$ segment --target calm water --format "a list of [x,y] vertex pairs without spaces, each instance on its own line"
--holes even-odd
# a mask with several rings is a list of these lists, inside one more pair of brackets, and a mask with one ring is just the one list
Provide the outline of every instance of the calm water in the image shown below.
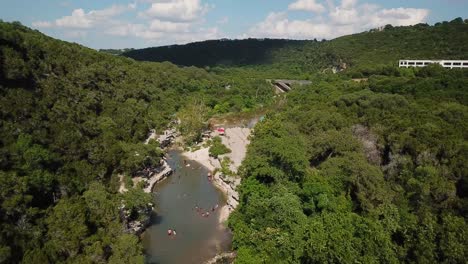
[[[221,192],[214,187],[207,179],[208,170],[197,163],[192,161],[187,161],[188,167],[184,166],[184,160],[179,151],[173,150],[169,152],[168,164],[177,169],[173,175],[155,187],[154,192],[155,208],[156,214],[152,220],[152,224],[143,235],[143,242],[147,256],[147,263],[169,264],[188,263],[201,263],[213,257],[218,253],[230,249],[231,238],[229,232],[218,224],[219,209],[212,213],[211,208],[217,204],[221,207],[225,204],[225,200]],[[195,209],[196,205],[210,212],[210,217],[202,217]],[[166,235],[168,229],[174,229],[178,232],[175,237]]]

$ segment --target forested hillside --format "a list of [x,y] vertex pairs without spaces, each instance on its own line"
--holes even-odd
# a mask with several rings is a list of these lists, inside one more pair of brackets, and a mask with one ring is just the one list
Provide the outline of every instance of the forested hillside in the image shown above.
[[[419,69],[398,69],[395,64],[399,58],[468,59],[468,20],[457,19],[432,26],[387,27],[328,41],[250,40],[219,40],[176,46],[129,51],[126,55],[140,60],[171,61],[179,65],[204,67],[179,67],[169,62],[141,62],[54,39],[16,23],[0,23],[0,263],[144,263],[143,250],[138,237],[125,231],[119,211],[124,203],[136,218],[152,199],[137,187],[124,194],[118,194],[118,174],[131,175],[143,167],[158,164],[163,154],[157,143],[143,144],[150,130],[162,131],[176,116],[186,121],[179,128],[191,142],[199,140],[202,121],[211,116],[235,112],[253,112],[261,108],[268,115],[255,127],[246,158],[241,168],[240,204],[228,220],[233,233],[233,248],[237,253],[236,263],[467,263],[468,256],[468,71],[444,69],[435,65]],[[296,87],[290,93],[274,96],[272,87],[263,79],[268,78],[309,78],[313,82],[310,86]],[[200,120],[193,121],[193,111],[201,112]],[[354,82],[350,77],[369,77],[361,82]],[[332,68],[347,70],[337,74],[330,73]]]
[[200,42],[177,46],[171,46],[133,50],[122,55],[144,61],[169,61],[179,65],[235,67],[242,67],[270,73],[270,78],[281,78],[274,75],[280,72],[286,76],[280,77],[307,77],[309,73],[332,68],[350,68],[354,70],[368,72],[380,67],[397,65],[397,61],[402,58],[413,59],[468,59],[468,21],[459,18],[449,22],[444,22],[431,26],[424,24],[420,24],[412,26],[396,27],[389,25],[381,29],[342,37],[329,41],[319,41],[315,40],[303,41],[279,40],[270,39],[260,40],[253,39],[241,40],[221,40]]
[[288,40],[282,39],[256,39],[234,40],[223,39],[221,40],[211,40],[186,44],[187,45],[175,45],[134,50],[125,52],[121,55],[142,61],[151,61],[160,62],[169,61],[178,65],[203,67],[206,66],[243,66],[261,64],[270,64],[275,62],[272,56],[272,52],[286,47],[302,47],[307,41]]
[[[241,79],[225,81],[199,68],[181,68],[169,63],[142,63],[126,58],[104,54],[78,45],[56,40],[16,23],[0,23],[0,229],[0,263],[59,263],[64,261],[78,263],[134,263],[143,261],[141,246],[137,236],[125,234],[118,211],[122,201],[135,212],[147,205],[148,197],[138,189],[123,195],[117,194],[118,184],[117,173],[131,174],[142,167],[157,164],[162,153],[155,146],[149,147],[142,143],[152,128],[162,131],[175,113],[189,101],[199,101],[207,105],[212,113],[221,113],[227,111],[248,111],[271,100],[271,88],[264,82],[259,83],[256,91],[249,88],[256,86],[251,81]],[[227,84],[231,85],[229,90],[224,89]]]
[[400,77],[392,75],[374,75],[366,82],[358,83],[336,75],[316,75],[312,86],[295,88],[286,98],[286,103],[257,125],[242,168],[243,179],[240,190],[240,206],[229,219],[234,235],[233,244],[238,253],[236,263],[465,263],[468,259],[468,195],[468,70],[447,70],[438,66],[418,70],[408,69],[395,70]]

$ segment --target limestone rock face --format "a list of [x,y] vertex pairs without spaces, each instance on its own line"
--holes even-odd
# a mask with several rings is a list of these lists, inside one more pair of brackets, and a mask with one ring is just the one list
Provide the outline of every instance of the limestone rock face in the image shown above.
[[123,224],[125,232],[137,235],[141,235],[144,231],[150,224],[151,215],[154,209],[153,204],[149,203],[145,208],[141,208],[136,214],[132,214],[129,210],[125,208],[125,205],[122,205],[120,209],[120,217]]

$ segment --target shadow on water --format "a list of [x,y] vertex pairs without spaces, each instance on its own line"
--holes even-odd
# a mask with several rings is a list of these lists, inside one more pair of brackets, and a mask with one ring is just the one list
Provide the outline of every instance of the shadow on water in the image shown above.
[[150,218],[151,224],[152,225],[156,225],[160,224],[163,220],[163,216],[153,211],[151,214]]
[[[176,172],[169,178],[156,186],[153,191],[154,195],[155,212],[151,217],[151,225],[142,236],[146,256],[146,263],[156,263],[160,264],[173,263],[201,263],[213,257],[218,253],[230,249],[231,235],[228,230],[219,224],[219,210],[212,210],[217,203],[220,208],[225,205],[225,199],[222,193],[213,186],[207,179],[207,169],[192,161],[185,162],[179,151],[171,150],[169,154],[168,162],[173,168],[177,168]],[[177,236],[167,236],[167,229],[177,230]],[[201,213],[205,213],[210,212],[209,217],[203,217]],[[196,210],[195,206],[202,208],[202,210]]]

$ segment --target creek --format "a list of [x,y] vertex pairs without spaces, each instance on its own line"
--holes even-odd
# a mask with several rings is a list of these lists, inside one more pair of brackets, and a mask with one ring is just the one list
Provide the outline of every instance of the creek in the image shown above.
[[[221,191],[215,188],[208,178],[208,169],[193,161],[186,160],[179,150],[169,150],[167,162],[175,171],[169,178],[155,186],[153,190],[155,209],[155,213],[152,217],[150,227],[143,233],[142,238],[145,250],[147,263],[169,264],[186,263],[202,263],[210,259],[220,252],[229,251],[231,244],[231,233],[219,221],[219,209],[212,211],[213,206],[218,205],[220,209],[226,203],[225,198]],[[168,229],[176,230],[176,235],[170,237],[167,233]],[[206,211],[211,214],[207,217],[201,215]],[[196,206],[203,208],[199,211],[196,210]]]

